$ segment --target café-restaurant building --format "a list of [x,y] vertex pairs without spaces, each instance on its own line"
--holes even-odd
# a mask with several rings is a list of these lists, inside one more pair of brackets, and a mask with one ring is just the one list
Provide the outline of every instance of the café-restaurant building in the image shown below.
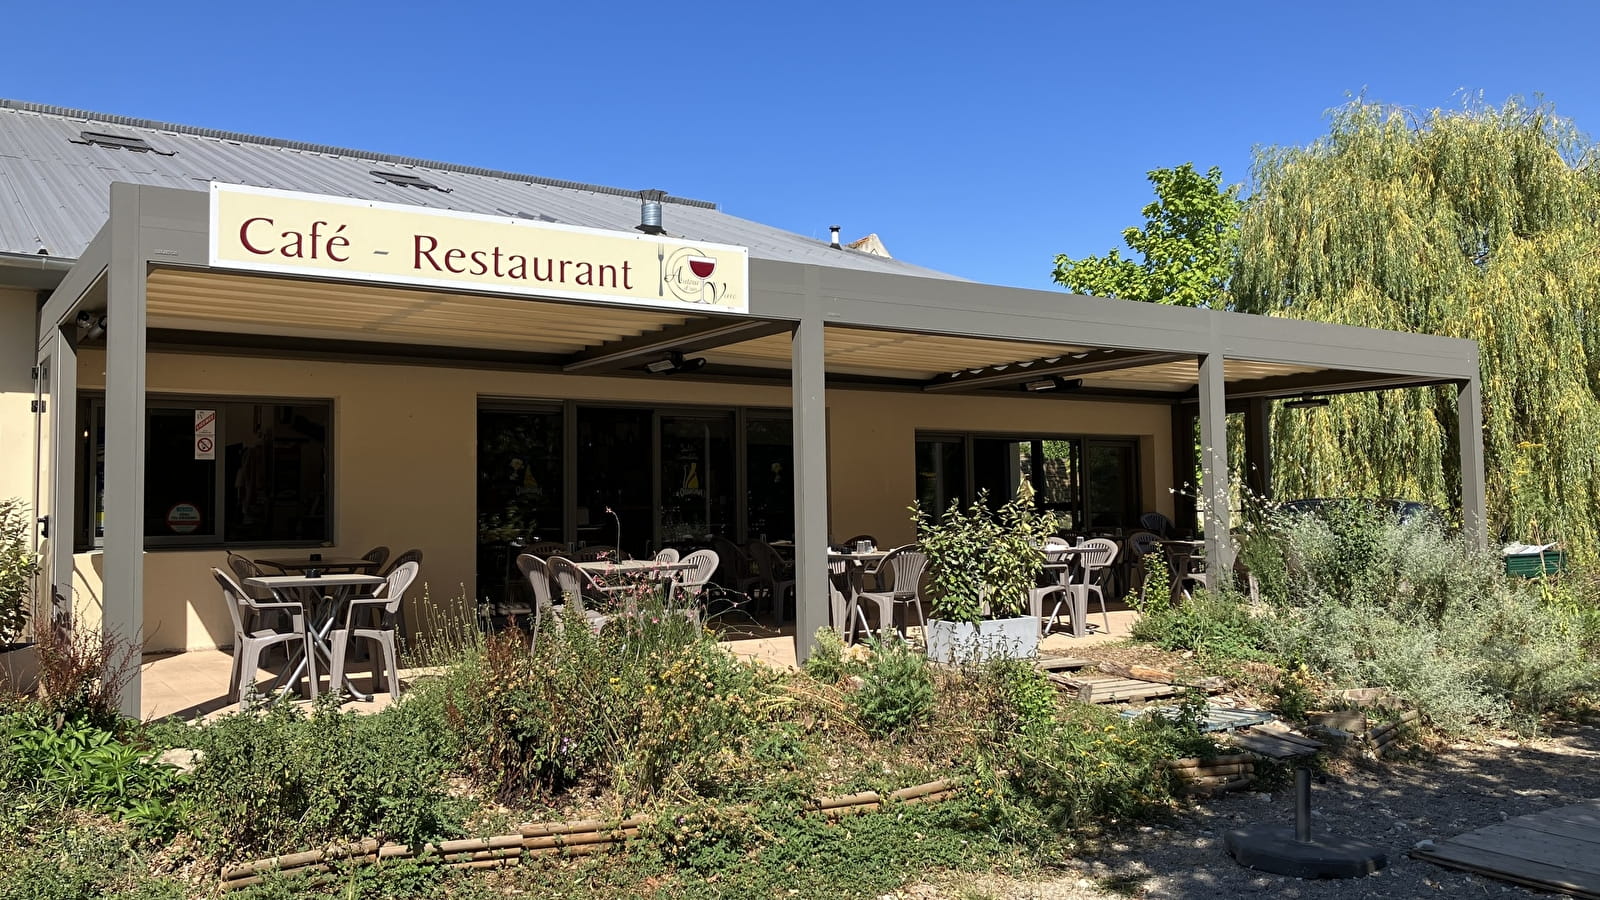
[[[1452,384],[1458,397],[1463,521],[1481,541],[1483,494],[1477,346],[1469,341],[970,283],[881,254],[741,220],[701,200],[0,100],[0,334],[8,366],[0,380],[0,496],[25,497],[41,521],[35,538],[46,564],[39,591],[58,617],[138,638],[148,651],[213,648],[231,641],[231,624],[207,572],[231,549],[253,556],[320,551],[358,554],[374,545],[424,550],[428,601],[492,604],[512,590],[515,548],[530,540],[615,545],[636,556],[678,541],[794,540],[798,566],[797,643],[828,621],[826,545],[861,532],[893,545],[914,538],[907,507],[1014,491],[1023,479],[1079,530],[1133,528],[1147,511],[1201,527],[1213,565],[1231,559],[1226,477],[1228,462],[1227,414],[1243,412],[1248,473],[1258,490],[1270,487],[1267,423],[1274,401],[1343,392]],[[137,679],[124,701],[138,708]]]

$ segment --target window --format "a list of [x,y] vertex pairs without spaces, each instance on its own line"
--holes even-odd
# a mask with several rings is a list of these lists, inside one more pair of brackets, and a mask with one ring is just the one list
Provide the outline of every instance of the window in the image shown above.
[[433,190],[443,192],[450,192],[450,190],[416,175],[378,170],[371,170],[370,174],[386,182],[404,187],[413,187],[423,190]]
[[153,152],[159,155],[168,156],[175,155],[175,151],[159,151],[143,138],[137,136],[85,130],[81,132],[78,138],[71,140],[75,143],[111,149],[117,149],[135,152]]
[[[144,529],[147,546],[320,544],[330,540],[331,404],[314,401],[205,400],[150,398],[146,411]],[[82,403],[80,516],[79,547],[95,547],[103,538],[105,425],[104,401],[95,397]]]
[[917,498],[923,509],[936,514],[954,500],[969,504],[980,491],[987,491],[991,504],[996,507],[1015,495],[1024,482],[1032,486],[1037,507],[1060,514],[1069,530],[1136,527],[1142,501],[1136,438],[1030,437],[918,434],[915,453]]
[[965,502],[968,493],[965,439],[960,437],[919,437],[916,447],[917,487],[917,501],[921,509],[935,518],[942,517],[952,500]]

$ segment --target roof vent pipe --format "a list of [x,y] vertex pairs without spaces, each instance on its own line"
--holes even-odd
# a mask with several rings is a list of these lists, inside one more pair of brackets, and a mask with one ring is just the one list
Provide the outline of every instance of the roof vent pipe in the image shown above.
[[653,235],[659,235],[664,233],[662,211],[665,192],[660,190],[647,190],[639,192],[642,201],[641,212],[641,220],[636,230]]
[[840,238],[840,234],[841,226],[837,225],[829,225],[831,235],[830,240],[830,245],[832,249],[841,249]]

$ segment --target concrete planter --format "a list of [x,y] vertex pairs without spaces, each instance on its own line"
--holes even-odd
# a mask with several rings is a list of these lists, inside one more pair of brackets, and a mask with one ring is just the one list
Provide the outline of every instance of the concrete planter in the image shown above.
[[942,663],[977,661],[999,658],[1027,658],[1037,655],[1041,619],[1032,615],[1009,618],[980,621],[976,626],[966,623],[932,619],[927,622],[926,637],[927,656],[932,661]]
[[31,693],[37,685],[40,664],[38,646],[33,644],[0,645],[0,690],[23,694]]

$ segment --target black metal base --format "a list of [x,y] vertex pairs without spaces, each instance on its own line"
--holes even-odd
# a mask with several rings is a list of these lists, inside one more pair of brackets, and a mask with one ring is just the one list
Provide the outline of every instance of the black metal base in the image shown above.
[[1347,878],[1368,876],[1387,865],[1386,854],[1369,844],[1333,835],[1322,835],[1306,843],[1296,840],[1294,827],[1257,825],[1226,832],[1224,839],[1226,848],[1239,864],[1248,868],[1299,878]]

